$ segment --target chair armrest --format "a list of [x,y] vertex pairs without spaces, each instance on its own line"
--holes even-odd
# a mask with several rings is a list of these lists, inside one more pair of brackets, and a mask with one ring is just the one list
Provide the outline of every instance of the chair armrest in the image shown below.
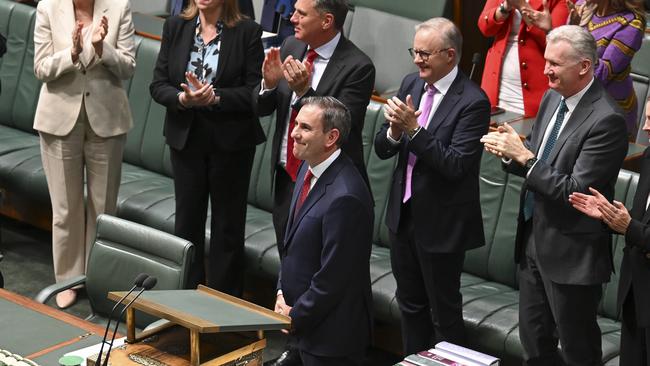
[[35,301],[42,303],[46,303],[53,296],[63,291],[85,283],[86,281],[86,275],[80,275],[68,279],[58,283],[56,283],[46,287],[39,292],[35,298]]

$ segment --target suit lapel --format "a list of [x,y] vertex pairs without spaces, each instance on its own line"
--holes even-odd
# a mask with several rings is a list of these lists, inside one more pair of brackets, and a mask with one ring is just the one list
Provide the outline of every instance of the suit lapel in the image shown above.
[[334,52],[327,65],[316,89],[317,95],[328,95],[330,90],[334,84],[340,78],[336,75],[340,75],[346,66],[344,62],[347,54],[347,40],[341,34],[341,37]]
[[[71,39],[71,35],[74,29],[76,23],[75,18],[74,10],[73,1],[61,1],[59,5],[58,9],[60,17],[58,21],[62,28],[62,33],[59,35],[53,34],[57,36],[62,36],[67,39]],[[54,28],[51,28],[52,32],[54,32]]]
[[646,210],[646,205],[649,192],[650,194],[650,155],[648,155],[648,147],[644,154],[643,165],[641,169],[641,175],[637,187],[637,192],[635,195],[635,201],[633,205],[633,211],[630,213],[633,218],[641,218],[642,223],[647,224],[650,220],[650,210]]
[[537,118],[536,123],[541,123],[538,132],[535,137],[535,141],[533,141],[534,152],[537,156],[539,154],[540,146],[544,138],[547,129],[549,124],[553,122],[551,120],[554,114],[558,107],[561,100],[561,96],[556,93],[549,94],[551,99],[548,103],[548,107],[542,112],[540,112],[542,118]]
[[219,58],[218,62],[217,71],[214,84],[216,85],[219,81],[222,75],[227,64],[228,55],[232,54],[231,50],[234,44],[233,33],[234,33],[234,29],[224,25],[222,30],[221,43],[219,53]]
[[[334,181],[342,167],[342,162],[343,155],[340,155],[323,173],[309,193],[304,202],[300,210],[295,217],[289,219],[289,223],[287,226],[287,231],[284,242],[285,246],[284,250],[286,251],[291,242],[294,235],[303,218],[326,193],[328,188]],[[294,190],[294,193],[290,209],[290,217],[294,213],[295,205],[300,193],[301,188]],[[304,166],[297,179],[301,187],[307,168],[307,164],[303,164]]]
[[178,62],[174,62],[175,69],[173,75],[179,75],[180,81],[186,83],[184,74],[187,69],[187,65],[189,61],[191,52],[193,46],[196,26],[196,18],[183,22],[181,27],[180,34],[178,38],[178,44],[175,48]]
[[463,83],[461,79],[461,72],[459,71],[455,79],[452,83],[449,89],[437,107],[427,129],[432,134],[434,134],[438,128],[445,120],[447,116],[459,100],[463,90]]

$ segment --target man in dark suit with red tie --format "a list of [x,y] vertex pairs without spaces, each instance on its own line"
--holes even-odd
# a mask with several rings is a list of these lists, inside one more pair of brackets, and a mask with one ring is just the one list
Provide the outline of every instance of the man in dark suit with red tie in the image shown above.
[[397,96],[389,100],[385,112],[386,122],[375,138],[375,151],[381,159],[400,154],[393,177],[386,218],[391,240],[391,264],[397,284],[396,296],[401,312],[403,347],[406,355],[430,348],[435,342],[446,341],[462,344],[466,341],[462,312],[462,298],[460,292],[460,278],[466,250],[484,245],[484,235],[479,197],[479,166],[482,150],[479,139],[488,130],[490,106],[486,95],[458,69],[462,45],[462,37],[457,27],[448,19],[434,18],[417,26],[411,53],[420,72],[405,76]]
[[373,202],[366,183],[352,161],[341,148],[349,134],[351,117],[346,107],[333,97],[311,97],[305,99],[291,134],[295,141],[292,153],[303,162],[298,172],[296,188],[291,201],[289,220],[281,253],[282,260],[278,283],[279,292],[274,311],[291,317],[293,334],[302,364],[306,366],[344,365],[362,365],[366,348],[370,341],[372,317],[371,312],[372,305],[369,268],[373,222]]
[[286,39],[280,49],[274,48],[267,54],[263,67],[263,82],[258,93],[258,111],[260,115],[268,115],[276,111],[276,127],[272,142],[271,166],[274,185],[274,198],[273,219],[277,240],[280,247],[286,225],[289,205],[299,162],[291,155],[293,140],[290,136],[292,121],[300,107],[300,99],[311,96],[333,96],[342,102],[350,111],[352,118],[351,132],[347,142],[342,145],[342,149],[353,161],[364,177],[366,176],[364,163],[361,133],[363,128],[365,113],[374,85],[375,69],[370,59],[350,41],[343,36],[342,29],[348,10],[347,0],[297,0],[291,20],[295,28],[295,35]]

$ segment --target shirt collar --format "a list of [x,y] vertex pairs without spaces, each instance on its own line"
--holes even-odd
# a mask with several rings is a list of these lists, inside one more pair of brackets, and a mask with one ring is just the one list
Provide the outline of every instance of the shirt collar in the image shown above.
[[340,148],[335,151],[326,159],[324,161],[313,167],[309,167],[309,168],[316,179],[320,178],[320,177],[335,160],[337,159],[341,152]]
[[[195,35],[199,35],[201,30],[201,25],[200,16],[197,16],[196,18]],[[220,33],[223,27],[223,22],[219,20],[216,25],[217,27],[217,32]]]
[[[458,66],[455,66],[449,73],[437,81],[432,84],[436,89],[442,96],[446,95],[456,77],[458,73]],[[426,92],[427,83],[425,83],[425,90]]]
[[338,32],[330,41],[315,49],[319,57],[326,60],[330,59],[334,52],[341,38],[341,32]]
[[565,98],[565,102],[568,110],[570,112],[572,112],[585,94],[592,85],[594,81],[594,79],[592,79],[584,88],[575,94],[567,98]]

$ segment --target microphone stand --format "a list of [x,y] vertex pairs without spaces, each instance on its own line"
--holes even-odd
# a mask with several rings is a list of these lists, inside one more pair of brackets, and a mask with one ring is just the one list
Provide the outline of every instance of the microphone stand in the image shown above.
[[109,314],[107,323],[102,341],[102,345],[100,349],[99,353],[97,357],[96,365],[101,365],[101,362],[103,350],[107,337],[113,315],[116,309],[136,288],[141,287],[145,281],[150,277],[146,273],[141,273],[135,278],[133,287],[128,291],[126,295],[121,298],[114,306]]
[[[106,357],[103,364],[101,366],[107,366],[110,355],[112,348],[116,335],[120,321],[120,320],[125,312],[137,299],[145,290],[148,290],[154,287],[157,281],[155,277],[150,276],[143,282],[141,290],[133,297],[130,302],[125,305],[119,315],[116,322],[113,330],[113,334],[110,342]],[[99,362],[95,365],[99,366]]]

